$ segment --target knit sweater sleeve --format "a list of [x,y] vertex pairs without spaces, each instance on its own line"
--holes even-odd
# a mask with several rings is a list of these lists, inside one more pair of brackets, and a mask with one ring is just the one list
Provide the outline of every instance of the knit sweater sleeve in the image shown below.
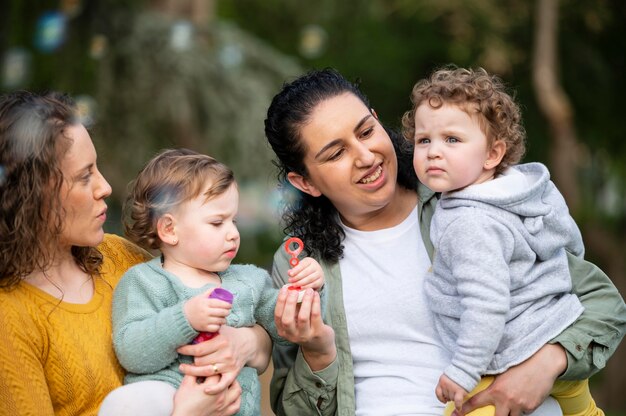
[[[508,264],[512,251],[513,237],[506,227],[485,215],[463,216],[452,221],[445,229],[439,242],[435,244],[438,250],[436,255],[443,261],[451,275],[443,277],[457,289],[459,298],[456,303],[460,317],[457,336],[451,364],[444,370],[445,374],[468,391],[473,389],[490,362],[503,334],[510,298],[510,279]],[[437,262],[433,270],[437,274]]]
[[251,271],[251,275],[254,275],[258,290],[258,300],[254,310],[255,318],[256,322],[262,326],[269,334],[273,342],[283,345],[293,345],[278,335],[274,319],[274,311],[278,295],[278,289],[274,288],[270,277],[267,271],[258,267],[254,267]]
[[123,276],[114,293],[112,316],[113,320],[113,341],[117,357],[123,367],[134,374],[150,374],[167,367],[178,357],[177,348],[190,342],[198,333],[191,326],[183,312],[184,301],[180,300],[169,285],[167,278],[154,272],[145,263],[132,268]]

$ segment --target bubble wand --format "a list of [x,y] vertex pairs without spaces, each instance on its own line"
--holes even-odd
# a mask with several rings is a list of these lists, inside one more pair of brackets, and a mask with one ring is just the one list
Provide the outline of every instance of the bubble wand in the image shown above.
[[[294,237],[290,237],[286,242],[284,246],[285,251],[291,256],[289,263],[292,268],[299,264],[299,260],[297,256],[303,251],[304,244],[300,238]],[[304,296],[304,290],[299,286],[288,284],[284,286],[286,286],[288,290],[295,290],[299,291],[297,303],[301,303]],[[295,245],[295,249],[291,249],[292,245]]]

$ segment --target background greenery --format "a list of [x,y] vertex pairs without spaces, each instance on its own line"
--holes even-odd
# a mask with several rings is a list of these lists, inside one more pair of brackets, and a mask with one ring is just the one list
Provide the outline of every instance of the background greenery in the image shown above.
[[[0,9],[0,48],[3,92],[18,88],[64,90],[78,98],[87,118],[95,121],[92,134],[98,149],[101,167],[114,189],[108,231],[119,232],[119,209],[128,182],[149,157],[163,147],[184,146],[209,153],[233,167],[242,187],[241,221],[242,247],[238,260],[268,266],[282,236],[278,220],[280,193],[276,192],[272,157],[263,137],[263,121],[268,103],[284,82],[311,68],[335,67],[350,79],[358,80],[385,124],[398,128],[401,115],[409,108],[409,94],[414,83],[435,68],[452,62],[460,66],[481,66],[500,75],[515,92],[522,105],[529,142],[526,160],[542,161],[549,166],[584,234],[588,258],[606,270],[622,293],[626,293],[626,148],[623,101],[626,90],[626,3],[620,0],[559,1],[489,0],[322,0],[310,3],[297,0],[167,0],[151,1],[93,0],[31,1],[7,0]],[[626,414],[626,347],[619,348],[605,370],[591,380],[598,404],[616,414]],[[558,12],[554,20],[546,19],[550,10]],[[556,75],[551,85],[545,71]],[[556,48],[549,50],[551,34]]]

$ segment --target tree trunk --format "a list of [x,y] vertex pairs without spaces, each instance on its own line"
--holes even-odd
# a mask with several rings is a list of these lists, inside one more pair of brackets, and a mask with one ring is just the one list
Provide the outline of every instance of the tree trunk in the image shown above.
[[[533,83],[538,104],[548,122],[551,134],[550,161],[551,175],[568,203],[570,210],[574,215],[581,208],[580,191],[578,183],[578,172],[582,162],[581,157],[586,150],[577,140],[571,103],[559,83],[557,74],[558,68],[557,40],[558,26],[558,0],[538,0],[536,9],[533,66]],[[593,253],[601,260],[605,270],[622,293],[626,293],[624,273],[626,267],[623,253],[624,241],[598,222],[593,220],[583,229],[588,253]],[[623,393],[626,389],[626,349],[623,345],[613,356],[607,366],[603,371],[601,387],[592,389],[598,405],[606,409],[621,409],[623,405]]]
[[536,11],[533,69],[533,83],[538,104],[548,122],[552,137],[550,156],[550,165],[552,172],[552,176],[573,212],[579,207],[580,198],[577,180],[577,173],[580,160],[580,153],[573,122],[573,113],[569,99],[559,84],[557,72],[558,68],[557,57],[558,0],[538,0]]

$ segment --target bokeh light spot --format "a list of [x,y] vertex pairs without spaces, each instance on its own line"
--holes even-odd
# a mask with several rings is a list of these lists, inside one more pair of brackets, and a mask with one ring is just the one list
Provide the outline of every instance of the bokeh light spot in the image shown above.
[[65,42],[66,34],[67,18],[63,13],[56,11],[50,11],[41,15],[37,22],[37,26],[35,36],[35,47],[42,52],[47,53],[54,52]]
[[321,56],[325,50],[328,36],[326,31],[320,25],[307,25],[302,29],[300,38],[299,51],[303,57],[311,59]]
[[31,54],[26,49],[20,48],[11,48],[5,52],[2,64],[2,86],[7,89],[14,89],[25,85],[30,76],[31,70]]

